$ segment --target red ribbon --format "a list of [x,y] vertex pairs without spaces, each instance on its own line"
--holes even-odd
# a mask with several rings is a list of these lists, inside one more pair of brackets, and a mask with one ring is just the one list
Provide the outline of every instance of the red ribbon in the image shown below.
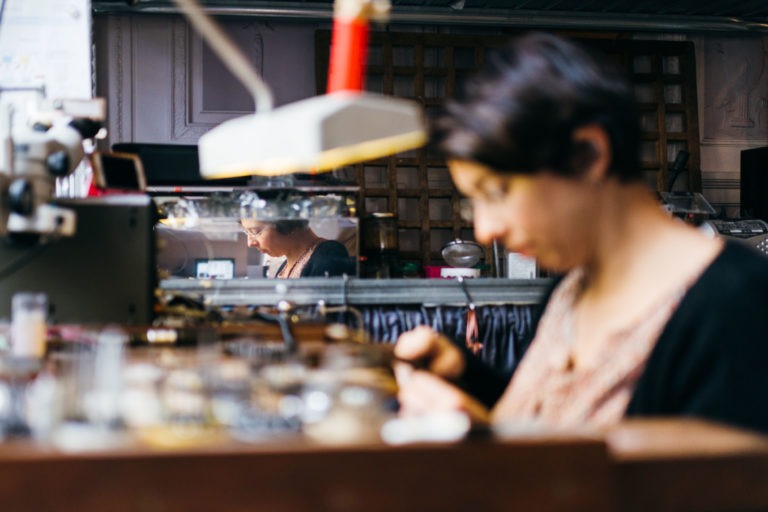
[[469,307],[467,311],[466,332],[466,337],[465,339],[467,348],[475,354],[477,354],[482,350],[483,346],[479,341],[479,330],[476,315],[476,311],[474,307]]

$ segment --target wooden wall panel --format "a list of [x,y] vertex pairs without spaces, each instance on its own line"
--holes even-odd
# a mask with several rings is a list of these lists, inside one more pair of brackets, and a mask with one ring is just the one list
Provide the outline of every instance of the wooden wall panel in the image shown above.
[[[101,45],[97,46],[98,77],[97,94],[108,98],[108,116],[109,144],[117,142],[138,142],[195,144],[200,136],[223,121],[254,112],[254,102],[249,94],[181,18],[169,16],[140,17],[134,16],[107,16],[99,18],[96,28]],[[263,45],[261,30],[257,23],[239,20],[225,21],[221,24],[238,46],[244,51],[258,71],[262,73]]]

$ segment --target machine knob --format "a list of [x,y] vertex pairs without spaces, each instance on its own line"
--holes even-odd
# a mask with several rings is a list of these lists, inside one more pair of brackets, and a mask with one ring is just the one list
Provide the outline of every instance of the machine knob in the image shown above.
[[34,198],[33,189],[31,183],[25,179],[20,178],[12,181],[8,189],[8,198],[11,211],[24,216],[30,215],[34,210]]
[[95,137],[98,133],[102,126],[101,122],[90,119],[82,118],[73,120],[68,124],[79,132],[82,138],[89,139]]
[[51,175],[59,177],[66,176],[68,173],[70,168],[69,163],[69,157],[66,151],[57,151],[50,154],[46,159],[46,165],[48,170]]

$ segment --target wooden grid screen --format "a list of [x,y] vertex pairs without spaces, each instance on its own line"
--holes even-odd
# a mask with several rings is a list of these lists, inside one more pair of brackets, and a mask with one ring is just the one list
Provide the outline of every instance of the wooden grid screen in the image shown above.
[[[691,152],[686,180],[681,176],[677,187],[700,192],[699,156],[694,53],[692,42],[618,40],[614,41],[590,40],[584,42],[597,46],[625,69],[634,83],[641,110],[642,130],[642,167],[647,172],[649,184],[659,190],[665,190],[668,182],[668,169],[681,149]],[[401,259],[423,265],[444,265],[440,251],[446,243],[456,238],[474,240],[471,223],[461,217],[461,197],[452,183],[444,160],[426,149],[420,149],[338,170],[339,177],[354,181],[360,186],[359,209],[361,217],[374,212],[393,212],[398,218],[398,241]],[[446,97],[451,97],[458,83],[482,64],[488,50],[503,44],[508,37],[375,32],[370,36],[366,86],[368,91],[406,98],[420,102],[428,114],[439,107]],[[322,29],[316,33],[316,81],[318,93],[325,92],[331,32]],[[487,247],[485,261],[491,261],[491,250]]]
[[681,175],[675,183],[675,189],[701,192],[701,181],[695,59],[693,41],[639,41],[631,40],[609,41],[584,41],[601,50],[623,68],[634,86],[640,112],[641,132],[641,166],[645,171],[649,184],[660,191],[667,190],[670,184],[669,168],[681,150],[689,151],[688,171]]

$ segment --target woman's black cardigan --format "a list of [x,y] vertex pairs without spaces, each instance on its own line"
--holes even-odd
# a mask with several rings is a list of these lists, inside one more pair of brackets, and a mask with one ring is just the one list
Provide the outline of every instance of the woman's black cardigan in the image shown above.
[[[747,428],[768,432],[768,258],[737,242],[727,242],[723,250],[687,292],[670,318],[651,353],[628,406],[625,416],[694,416],[728,423]],[[490,406],[500,397],[510,377],[497,374],[474,357],[469,361],[463,380],[468,391]]]

